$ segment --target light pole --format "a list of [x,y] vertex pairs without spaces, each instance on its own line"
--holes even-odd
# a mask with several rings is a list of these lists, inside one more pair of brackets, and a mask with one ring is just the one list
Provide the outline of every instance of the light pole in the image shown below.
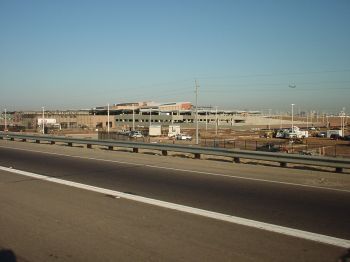
[[43,106],[42,109],[42,133],[45,134],[45,110]]
[[196,110],[195,115],[196,113],[195,117],[196,125],[196,144],[200,143],[199,142],[199,140],[198,135],[199,137],[198,130],[198,88],[199,86],[196,79],[195,82],[195,87],[196,103]]
[[343,110],[341,112],[340,116],[341,120],[341,124],[342,136],[346,135],[344,134],[345,130],[345,108],[343,108]]
[[152,109],[150,106],[149,119],[149,127],[151,127],[151,115]]
[[109,102],[107,105],[107,132],[109,135],[110,123],[110,115]]
[[132,131],[135,131],[135,114],[134,105],[132,106],[133,118],[133,122]]
[[218,115],[217,117],[218,110],[218,106],[215,106],[216,110],[215,117],[215,133],[217,136],[218,132]]
[[7,131],[7,110],[5,107],[4,111],[5,115],[5,120],[4,118],[5,122],[4,131]]
[[208,123],[208,112],[206,109],[206,131],[207,133]]
[[283,116],[281,111],[280,113],[280,129],[282,129],[283,125]]
[[292,131],[290,132],[294,133],[294,105],[296,104],[291,104],[292,108],[292,116],[291,114],[292,120]]

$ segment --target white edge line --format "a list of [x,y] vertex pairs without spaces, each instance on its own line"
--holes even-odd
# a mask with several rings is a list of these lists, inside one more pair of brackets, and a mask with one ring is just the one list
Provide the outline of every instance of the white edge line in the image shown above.
[[342,239],[325,235],[309,232],[291,228],[276,225],[238,217],[215,212],[191,207],[158,200],[129,194],[121,192],[70,181],[24,171],[14,169],[0,166],[0,170],[38,179],[41,180],[52,182],[59,184],[109,195],[156,206],[174,210],[192,214],[214,219],[227,222],[272,232],[294,237],[331,245],[346,248],[350,248],[350,240]]
[[306,185],[296,183],[276,181],[269,180],[256,178],[252,178],[232,175],[228,175],[194,170],[181,169],[168,167],[158,166],[146,164],[139,164],[130,162],[113,160],[95,158],[80,156],[65,154],[57,153],[42,151],[26,149],[9,147],[4,146],[0,146],[0,148],[12,149],[16,150],[32,152],[47,154],[74,158],[91,160],[114,163],[125,164],[136,166],[143,166],[152,168],[168,170],[185,172],[197,174],[203,174],[207,175],[223,177],[235,179],[239,179],[262,182],[278,184],[295,186],[302,187],[318,189],[325,190],[341,192],[350,193],[350,190],[340,189],[325,187]]

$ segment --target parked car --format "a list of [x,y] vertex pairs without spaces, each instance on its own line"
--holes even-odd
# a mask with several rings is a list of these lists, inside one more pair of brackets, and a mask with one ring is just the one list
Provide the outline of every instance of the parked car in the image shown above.
[[179,140],[186,140],[191,141],[192,139],[192,137],[188,135],[184,134],[178,134],[177,136],[176,134],[176,139]]
[[341,139],[343,138],[338,134],[331,134],[330,137],[330,139],[336,140]]
[[348,136],[344,136],[343,139],[343,140],[348,141],[350,141],[350,135],[346,135]]
[[316,137],[326,137],[327,136],[327,132],[318,132],[316,135]]
[[118,134],[122,135],[126,135],[126,136],[130,135],[130,131],[128,130],[121,130],[117,132],[119,133]]
[[143,133],[142,135],[141,131],[131,131],[129,135],[131,138],[139,138],[143,137]]

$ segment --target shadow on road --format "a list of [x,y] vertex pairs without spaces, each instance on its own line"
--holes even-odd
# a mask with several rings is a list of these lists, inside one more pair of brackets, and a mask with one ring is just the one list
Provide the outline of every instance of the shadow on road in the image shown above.
[[350,262],[350,249],[348,249],[347,252],[348,253],[346,253],[337,260],[337,262]]
[[17,260],[15,253],[11,250],[5,249],[1,249],[0,252],[0,262],[16,262]]

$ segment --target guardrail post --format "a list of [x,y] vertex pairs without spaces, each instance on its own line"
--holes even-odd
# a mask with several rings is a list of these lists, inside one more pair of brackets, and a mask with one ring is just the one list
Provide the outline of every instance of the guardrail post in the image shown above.
[[200,153],[195,153],[194,156],[195,159],[200,159],[201,155]]
[[238,157],[234,157],[233,160],[235,163],[240,163],[240,158]]
[[285,162],[280,162],[280,167],[285,167],[283,168],[287,167],[287,163]]
[[87,148],[90,149],[92,148],[92,145],[91,144],[87,144]]
[[50,141],[50,144],[53,145],[55,144],[55,141]]
[[71,147],[73,146],[73,143],[72,142],[68,142],[67,145]]
[[133,148],[133,153],[138,153],[139,151],[139,149],[137,148]]
[[108,146],[108,150],[113,150],[113,146]]
[[168,155],[167,150],[162,150],[162,154],[163,156],[167,156]]
[[336,167],[335,171],[338,173],[342,173],[343,172],[343,168],[339,167]]
[[40,140],[36,140],[36,143],[40,143]]

